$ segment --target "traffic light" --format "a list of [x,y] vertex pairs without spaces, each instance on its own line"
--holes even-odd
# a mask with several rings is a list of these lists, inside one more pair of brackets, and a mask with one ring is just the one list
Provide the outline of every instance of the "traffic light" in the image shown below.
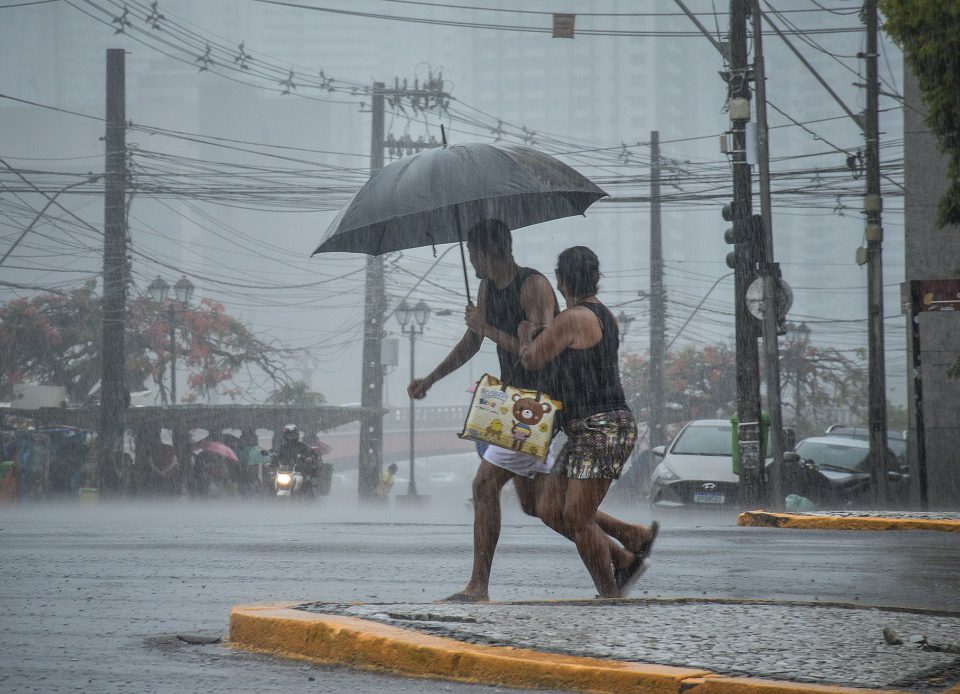
[[733,227],[727,229],[724,235],[725,241],[730,244],[748,244],[752,249],[758,247],[762,243],[763,225],[763,221],[761,215],[752,215],[739,225],[735,222]]
[[[736,245],[741,252],[753,264],[757,260],[762,247],[763,229],[763,221],[761,215],[750,215],[744,214],[744,204],[734,201],[722,207],[722,216],[725,221],[733,222],[733,226],[727,229],[724,234],[725,243]],[[726,263],[729,268],[735,269],[736,261],[736,250],[727,254]]]

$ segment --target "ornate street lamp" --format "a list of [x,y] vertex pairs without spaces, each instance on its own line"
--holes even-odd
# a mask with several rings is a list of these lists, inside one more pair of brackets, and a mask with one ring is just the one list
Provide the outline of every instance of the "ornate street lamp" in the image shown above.
[[[428,304],[421,299],[413,308],[405,300],[396,308],[395,313],[397,320],[400,325],[402,334],[409,335],[410,339],[410,376],[411,382],[415,377],[415,340],[417,335],[422,335],[430,314],[431,310]],[[423,500],[417,493],[415,477],[415,400],[410,397],[409,410],[409,476],[408,489],[406,497],[406,501]]]
[[158,275],[148,287],[148,290],[153,301],[157,304],[162,304],[165,302],[171,286]]
[[148,287],[148,291],[152,300],[159,306],[166,317],[170,332],[171,355],[170,368],[170,385],[171,403],[176,405],[176,368],[177,356],[176,327],[178,323],[178,313],[186,309],[193,295],[194,285],[184,276],[173,285],[174,297],[171,301],[167,301],[171,288],[169,284],[158,275]]
[[180,280],[178,280],[174,286],[174,289],[177,302],[183,305],[189,304],[194,291],[194,285],[183,275]]

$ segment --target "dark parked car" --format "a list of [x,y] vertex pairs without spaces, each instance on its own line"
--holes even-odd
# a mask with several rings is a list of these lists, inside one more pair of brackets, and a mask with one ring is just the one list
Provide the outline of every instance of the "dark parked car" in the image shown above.
[[[907,472],[907,439],[906,432],[888,430],[887,437],[887,443],[888,447],[897,457],[901,467],[902,472]],[[865,427],[852,427],[841,425],[832,425],[826,429],[826,435],[847,437],[867,441],[869,441],[869,428]]]
[[[873,501],[872,483],[869,467],[869,442],[855,437],[830,435],[805,439],[798,443],[794,453],[788,453],[784,455],[785,473],[784,495],[796,494],[810,499],[819,506],[831,507],[854,506],[870,506]],[[889,496],[894,503],[905,504],[909,497],[909,477],[904,473],[894,452],[888,449],[886,457],[886,470],[888,482]]]

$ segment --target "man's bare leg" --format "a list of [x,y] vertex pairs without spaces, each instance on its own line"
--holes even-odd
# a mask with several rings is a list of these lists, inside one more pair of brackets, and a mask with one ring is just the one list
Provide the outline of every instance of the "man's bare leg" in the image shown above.
[[501,525],[501,515],[500,494],[506,483],[514,477],[513,473],[482,459],[473,481],[474,526],[473,563],[471,578],[463,590],[449,597],[448,600],[467,602],[489,601],[489,581],[493,559],[499,537]]

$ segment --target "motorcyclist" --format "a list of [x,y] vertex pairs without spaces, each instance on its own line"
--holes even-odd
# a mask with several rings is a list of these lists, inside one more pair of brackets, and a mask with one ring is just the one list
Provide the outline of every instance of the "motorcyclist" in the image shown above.
[[318,468],[318,457],[316,452],[308,445],[300,440],[300,432],[296,424],[286,424],[283,429],[281,445],[273,451],[272,464],[281,467],[297,465],[297,470],[312,481],[316,476]]

